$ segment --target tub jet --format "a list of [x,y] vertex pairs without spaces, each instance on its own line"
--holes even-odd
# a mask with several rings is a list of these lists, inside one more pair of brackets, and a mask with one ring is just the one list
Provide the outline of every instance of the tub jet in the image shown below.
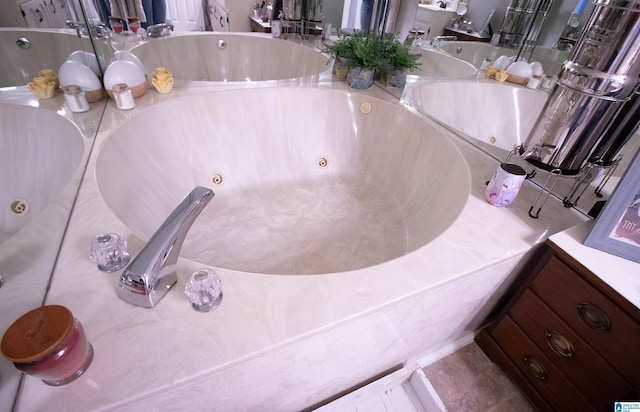
[[21,216],[26,215],[29,211],[29,204],[26,200],[18,198],[16,198],[16,199],[12,201],[10,205],[10,212],[17,216]]

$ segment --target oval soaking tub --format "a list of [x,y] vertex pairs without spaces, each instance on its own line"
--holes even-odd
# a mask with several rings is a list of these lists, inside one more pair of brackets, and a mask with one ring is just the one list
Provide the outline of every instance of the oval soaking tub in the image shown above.
[[203,33],[175,34],[165,38],[151,39],[134,47],[130,51],[139,58],[147,70],[149,78],[156,67],[165,67],[172,72],[175,79],[197,81],[228,82],[240,82],[297,79],[317,80],[320,74],[329,69],[328,58],[312,48],[292,42],[257,35],[202,32]]
[[53,112],[31,107],[0,103],[0,188],[0,243],[4,242],[30,222],[63,190],[80,165],[84,151],[83,137],[78,128],[65,118]]
[[408,74],[413,75],[435,77],[476,77],[478,69],[470,63],[452,56],[446,53],[439,51],[413,47],[412,52],[422,54],[419,60],[420,66]]
[[[397,105],[363,95],[342,91],[311,88],[260,88],[194,95],[155,105],[129,120],[104,142],[97,157],[95,173],[99,189],[105,202],[120,220],[142,239],[149,239],[178,203],[197,185],[213,188],[215,196],[195,222],[183,246],[181,256],[204,264],[240,271],[269,274],[315,274],[348,271],[382,263],[414,251],[437,237],[454,222],[466,203],[470,188],[469,172],[465,161],[455,146],[435,130],[428,120]],[[264,101],[270,102],[266,117],[256,117],[264,108]]]
[[[0,48],[4,57],[0,61],[0,87],[26,85],[44,69],[52,69],[57,73],[60,66],[72,52],[79,50],[92,51],[91,45],[88,38],[78,38],[75,31],[61,29],[57,30],[4,28],[0,28]],[[23,44],[24,40],[18,41],[24,39],[28,40],[29,48],[20,47],[17,43]]]
[[548,98],[548,93],[520,86],[488,80],[477,81],[450,81],[424,82],[416,85],[411,92],[411,105],[424,114],[477,145],[500,158],[504,158],[515,146],[524,142],[532,129]]

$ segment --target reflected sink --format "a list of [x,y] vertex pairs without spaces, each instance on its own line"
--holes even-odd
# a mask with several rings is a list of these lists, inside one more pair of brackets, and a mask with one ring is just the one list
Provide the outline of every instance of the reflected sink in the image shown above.
[[[192,226],[183,246],[181,256],[207,265],[240,271],[269,274],[325,274],[365,268],[399,258],[422,247],[442,234],[457,218],[466,203],[470,188],[469,172],[464,158],[450,141],[435,130],[429,120],[398,105],[363,95],[339,90],[306,87],[245,89],[187,96],[157,104],[131,118],[104,142],[97,157],[95,172],[99,189],[106,204],[129,229],[143,240],[148,240],[179,202],[197,185],[213,188],[216,195]],[[264,102],[270,102],[265,116],[255,115],[264,112]]]
[[470,141],[500,158],[504,158],[515,146],[524,142],[532,129],[548,98],[548,93],[520,86],[488,80],[484,81],[450,81],[428,82],[417,84],[411,93],[412,105],[419,111]]
[[33,107],[0,103],[0,188],[0,243],[6,241],[36,217],[65,187],[80,165],[84,150],[83,138],[78,128],[65,118],[53,112]]

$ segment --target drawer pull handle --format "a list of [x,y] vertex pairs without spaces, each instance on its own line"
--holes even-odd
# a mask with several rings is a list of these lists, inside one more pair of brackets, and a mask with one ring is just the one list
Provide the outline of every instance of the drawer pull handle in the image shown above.
[[562,357],[571,357],[574,355],[575,351],[574,347],[571,341],[570,341],[558,332],[553,330],[551,330],[546,333],[547,342],[550,348],[558,355]]
[[611,326],[610,320],[606,313],[594,304],[587,302],[582,302],[577,305],[577,311],[580,318],[587,326],[593,330],[600,332],[607,332]]
[[539,362],[535,359],[530,357],[523,357],[523,361],[528,370],[530,371],[533,376],[541,380],[548,380],[548,374],[546,368]]

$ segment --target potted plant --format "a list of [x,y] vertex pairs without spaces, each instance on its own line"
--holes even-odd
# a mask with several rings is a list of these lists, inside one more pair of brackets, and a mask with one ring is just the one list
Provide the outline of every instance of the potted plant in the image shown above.
[[361,40],[362,36],[359,32],[351,35],[342,34],[340,38],[328,45],[325,45],[325,52],[329,54],[334,60],[334,64],[332,72],[334,76],[340,80],[346,80],[349,68],[348,64],[348,60],[353,53],[354,45]]
[[382,70],[382,76],[387,85],[394,87],[404,87],[406,80],[406,76],[408,72],[418,67],[421,63],[417,62],[421,58],[421,54],[411,52],[411,47],[400,42],[391,35],[383,34],[384,52],[384,62]]
[[348,62],[349,70],[347,78],[347,82],[350,87],[357,89],[368,89],[373,83],[376,69],[383,67],[384,63],[384,42],[381,36],[372,35],[365,37],[359,35],[354,42],[352,52],[348,58]]

